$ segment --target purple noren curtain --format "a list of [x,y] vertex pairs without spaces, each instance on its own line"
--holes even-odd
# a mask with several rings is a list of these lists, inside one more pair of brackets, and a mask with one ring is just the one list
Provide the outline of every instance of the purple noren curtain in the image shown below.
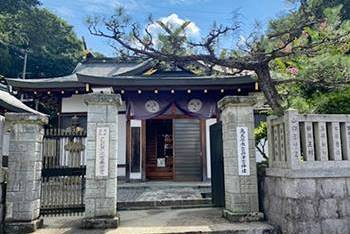
[[168,93],[161,93],[157,94],[151,93],[138,94],[133,93],[125,95],[126,99],[128,115],[135,119],[149,119],[154,118],[169,112],[169,110],[174,103],[176,108],[185,115],[200,119],[204,118],[210,118],[214,116],[217,112],[217,107],[216,103],[218,99],[215,95],[205,94],[201,92],[194,92],[190,94],[184,93],[178,93],[174,94]]

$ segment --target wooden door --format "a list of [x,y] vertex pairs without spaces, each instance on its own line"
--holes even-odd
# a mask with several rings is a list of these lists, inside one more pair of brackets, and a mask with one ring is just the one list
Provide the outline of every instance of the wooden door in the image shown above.
[[173,168],[172,133],[172,120],[156,119],[158,120],[147,120],[146,125],[146,178],[150,180],[173,180]]
[[175,177],[176,180],[191,181],[202,181],[202,173],[201,150],[200,125],[200,120],[196,119],[174,119],[174,153],[175,157],[174,161]]
[[219,122],[210,126],[210,138],[211,160],[211,177],[212,199],[213,205],[219,207],[223,207],[225,204],[224,181],[224,172],[223,155],[223,151],[222,128],[222,124],[223,123]]

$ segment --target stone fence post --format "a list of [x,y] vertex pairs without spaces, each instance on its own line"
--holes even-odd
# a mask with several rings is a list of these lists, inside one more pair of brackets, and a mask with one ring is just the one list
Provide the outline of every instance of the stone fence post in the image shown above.
[[255,145],[254,128],[254,123],[253,106],[256,102],[254,97],[246,96],[227,96],[219,101],[218,105],[222,112],[221,117],[223,133],[224,174],[225,194],[225,203],[224,216],[232,221],[255,221],[261,219],[262,214],[259,213],[257,180],[256,167]]
[[299,114],[294,110],[287,110],[283,117],[272,116],[268,118],[269,162],[269,166],[266,170],[266,176],[264,180],[264,210],[267,221],[283,233],[293,234],[314,233],[326,234],[331,233],[350,233],[350,161],[349,157],[350,141],[350,116],[337,114]]
[[5,113],[7,127],[10,132],[10,141],[8,163],[8,179],[6,195],[6,211],[5,224],[4,228],[6,233],[27,233],[32,232],[41,227],[43,223],[40,213],[41,178],[42,162],[42,143],[44,132],[43,125],[48,124],[48,118],[44,116],[27,113]]
[[119,221],[117,214],[117,151],[118,143],[117,139],[118,133],[118,108],[121,104],[121,99],[120,95],[109,93],[92,93],[85,96],[85,101],[88,106],[88,127],[87,132],[86,179],[85,202],[85,217],[82,222],[82,228],[114,228],[118,227]]

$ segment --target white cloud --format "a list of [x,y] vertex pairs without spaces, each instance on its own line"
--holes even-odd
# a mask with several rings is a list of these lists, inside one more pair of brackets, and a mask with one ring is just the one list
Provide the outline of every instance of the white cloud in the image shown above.
[[[186,22],[190,20],[186,20],[179,18],[177,14],[174,13],[166,17],[159,18],[157,21],[160,21],[166,25],[172,30],[175,30],[181,26]],[[184,33],[189,39],[198,39],[200,36],[200,30],[198,26],[194,23],[192,22],[185,28]],[[148,31],[152,34],[155,39],[154,43],[157,43],[157,39],[156,39],[159,34],[165,33],[164,31],[159,24],[155,22],[147,27]]]
[[[147,29],[149,33],[151,33],[153,41],[152,41],[155,46],[155,47],[159,46],[159,41],[158,36],[161,34],[166,34],[166,33],[162,28],[157,22],[157,21],[161,21],[162,22],[170,28],[170,30],[173,30],[179,28],[182,24],[190,20],[186,20],[179,18],[177,14],[174,13],[166,17],[162,17],[158,19],[153,23],[147,26]],[[191,40],[195,40],[200,39],[200,30],[199,28],[195,23],[191,22],[185,29],[184,34],[187,38]],[[131,42],[134,47],[140,48],[143,46],[136,40]]]

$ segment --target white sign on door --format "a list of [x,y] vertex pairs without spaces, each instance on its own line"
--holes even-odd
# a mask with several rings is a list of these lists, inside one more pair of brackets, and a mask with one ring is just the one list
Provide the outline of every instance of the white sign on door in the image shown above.
[[97,127],[96,130],[96,164],[95,175],[98,176],[108,176],[108,171],[109,151],[109,128],[107,127]]
[[239,175],[241,175],[245,176],[250,175],[249,155],[249,143],[248,138],[249,134],[248,129],[247,127],[237,127],[237,141],[238,161],[238,165]]
[[157,161],[157,167],[165,167],[165,158],[158,158]]

